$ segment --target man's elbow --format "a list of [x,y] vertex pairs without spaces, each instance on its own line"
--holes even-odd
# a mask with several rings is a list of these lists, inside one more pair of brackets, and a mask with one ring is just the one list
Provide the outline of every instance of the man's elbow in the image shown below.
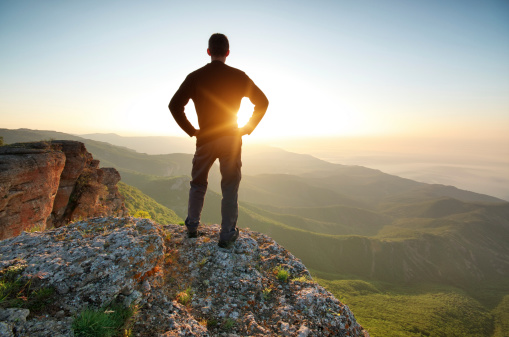
[[265,100],[261,106],[261,108],[264,110],[262,111],[266,111],[268,108],[269,103],[268,99],[265,99]]
[[179,111],[181,111],[184,109],[180,108],[179,109],[179,105],[175,100],[171,100],[168,105],[168,108],[173,116],[178,115],[179,115]]
[[256,105],[257,108],[262,111],[266,111],[268,107],[269,103],[269,102],[266,96],[264,94],[262,98],[261,96],[261,99],[259,99]]

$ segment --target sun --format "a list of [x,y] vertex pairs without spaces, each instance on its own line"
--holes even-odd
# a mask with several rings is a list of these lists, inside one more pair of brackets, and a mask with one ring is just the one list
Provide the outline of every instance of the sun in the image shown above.
[[[252,141],[261,140],[269,138],[274,138],[275,135],[280,137],[285,135],[280,135],[281,128],[279,119],[269,113],[269,119],[266,115],[258,125],[253,132],[253,137],[249,136],[246,140]],[[240,108],[237,115],[237,123],[239,128],[245,126],[251,117],[254,110],[254,106],[249,99],[246,97],[242,99]],[[279,121],[275,121],[276,118]]]

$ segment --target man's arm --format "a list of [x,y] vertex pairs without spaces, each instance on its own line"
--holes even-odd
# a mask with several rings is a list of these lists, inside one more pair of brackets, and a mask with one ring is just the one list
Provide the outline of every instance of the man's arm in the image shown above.
[[191,98],[192,88],[189,77],[188,76],[174,95],[170,102],[168,106],[171,113],[178,125],[191,137],[195,135],[197,131],[187,118],[185,114],[185,107]]
[[267,98],[263,92],[256,86],[252,80],[248,78],[248,89],[246,95],[254,106],[254,110],[252,116],[243,128],[241,128],[241,133],[250,135],[257,126],[263,117],[268,107],[269,102]]

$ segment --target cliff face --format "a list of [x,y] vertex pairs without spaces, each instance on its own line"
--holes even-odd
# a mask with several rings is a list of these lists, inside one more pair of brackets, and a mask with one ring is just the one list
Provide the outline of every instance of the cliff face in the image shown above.
[[111,168],[99,169],[97,160],[93,160],[92,156],[85,148],[84,143],[72,141],[54,141],[30,143],[14,144],[0,147],[0,240],[18,235],[24,230],[32,228],[44,229],[48,227],[58,227],[77,219],[105,215],[123,216],[126,211],[121,197],[116,187],[116,183],[120,180],[120,176],[116,170]]
[[[147,219],[105,217],[75,222],[67,226],[43,232],[27,233],[0,242],[0,276],[7,270],[19,270],[23,282],[34,280],[33,285],[55,289],[52,299],[48,302],[43,315],[34,315],[26,309],[0,308],[0,327],[7,336],[72,336],[72,319],[85,307],[97,308],[115,302],[126,306],[135,305],[139,307],[132,326],[132,336],[367,336],[349,309],[311,279],[308,271],[302,263],[268,236],[247,230],[241,230],[240,236],[233,248],[224,249],[217,247],[218,225],[204,226],[201,237],[188,239],[184,227],[176,225],[161,226]],[[288,279],[278,278],[277,270],[288,271]],[[183,291],[189,296],[189,302],[180,301]]]
[[83,143],[74,141],[53,141],[52,144],[59,144],[66,157],[66,163],[61,175],[59,187],[55,200],[51,216],[47,222],[55,227],[59,227],[77,219],[83,219],[93,217],[110,215],[119,216],[126,214],[126,210],[116,185],[120,180],[120,175],[116,169],[112,168],[98,168],[99,161],[93,159],[92,155],[87,151]]
[[10,147],[6,146],[0,147],[0,239],[19,235],[23,230],[33,227],[45,228],[47,220],[53,209],[53,203],[59,186],[60,176],[65,164],[66,157],[64,153],[53,148],[45,143],[35,143],[21,147]]

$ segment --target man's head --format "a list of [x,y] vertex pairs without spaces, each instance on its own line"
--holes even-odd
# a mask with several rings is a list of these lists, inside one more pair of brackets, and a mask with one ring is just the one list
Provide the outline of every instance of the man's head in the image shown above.
[[211,35],[209,39],[207,53],[213,58],[226,58],[229,54],[229,42],[227,38],[224,34],[216,33]]

